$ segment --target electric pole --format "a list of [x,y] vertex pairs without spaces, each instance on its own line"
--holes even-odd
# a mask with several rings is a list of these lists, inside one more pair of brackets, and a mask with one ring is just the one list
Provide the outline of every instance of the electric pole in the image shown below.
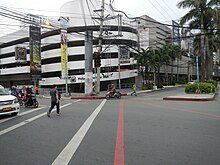
[[[102,51],[102,47],[103,31],[104,15],[104,8],[105,10],[104,4],[104,0],[102,0],[101,9],[101,15],[100,22],[99,37],[98,47],[98,51],[101,55]],[[101,68],[100,67],[102,66],[98,67],[97,68],[97,76],[96,89],[95,87],[96,91],[96,94],[100,93],[100,72]]]
[[[101,3],[101,9],[97,10],[94,10],[94,12],[100,12],[100,17],[98,18],[93,17],[93,19],[97,19],[100,20],[99,33],[98,46],[98,50],[99,58],[101,58],[103,52],[102,51],[103,44],[102,42],[104,37],[106,37],[107,36],[103,36],[103,31],[106,30],[106,27],[104,27],[104,21],[105,21],[118,18],[118,35],[113,35],[110,37],[121,37],[122,35],[121,26],[122,28],[122,15],[112,16],[111,17],[109,13],[105,18],[104,12],[105,10],[105,0],[102,0]],[[100,92],[100,78],[101,66],[97,65],[99,66],[96,66],[96,72],[97,76],[96,79],[95,90],[96,94],[99,94]],[[120,84],[120,74],[119,76],[119,86]],[[119,64],[120,66],[120,62],[119,60]]]

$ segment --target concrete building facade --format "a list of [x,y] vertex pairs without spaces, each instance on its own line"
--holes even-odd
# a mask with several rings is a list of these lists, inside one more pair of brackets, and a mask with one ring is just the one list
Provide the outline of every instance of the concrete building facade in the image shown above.
[[[103,50],[101,62],[101,72],[100,76],[101,86],[101,90],[106,90],[109,84],[113,83],[118,84],[120,77],[120,82],[123,84],[133,83],[138,73],[137,69],[134,66],[135,62],[134,57],[134,53],[129,47],[138,47],[138,32],[129,21],[125,19],[119,20],[119,16],[112,12],[108,6],[108,4],[105,4],[105,16],[103,36]],[[68,47],[68,85],[72,93],[73,92],[84,92],[85,72],[85,39],[87,31],[92,31],[93,36],[93,52],[96,52],[99,38],[99,20],[92,17],[98,18],[99,14],[93,11],[100,9],[100,2],[88,2],[79,0],[76,0],[65,3],[62,7],[60,12],[63,17],[69,17],[69,25],[67,29]],[[0,38],[2,44],[0,46],[0,83],[7,87],[14,85],[19,85],[33,84],[30,73],[30,61],[29,38],[29,33],[28,28],[24,28],[16,32]],[[60,29],[55,25],[52,30],[48,30],[42,29],[41,38],[41,79],[36,83],[43,87],[49,87],[54,84],[58,85],[58,87],[65,87],[65,81],[61,76],[61,60],[60,53],[61,55],[60,42],[61,42]],[[26,48],[26,63],[17,63],[15,59],[15,48],[18,47]],[[93,81],[96,82],[96,73],[93,63]],[[124,54],[119,54],[122,46],[126,50]]]

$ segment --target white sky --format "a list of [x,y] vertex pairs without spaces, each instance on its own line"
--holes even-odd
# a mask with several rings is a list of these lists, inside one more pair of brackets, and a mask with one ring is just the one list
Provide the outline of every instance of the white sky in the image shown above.
[[[136,1],[128,0],[112,0],[112,1],[114,5],[115,9],[124,11],[127,14],[132,17],[132,16],[136,16],[147,15],[160,22],[170,24],[172,19],[173,20],[178,21],[179,18],[184,15],[187,11],[188,10],[178,9],[176,5],[180,0],[134,0]],[[9,7],[7,8],[13,9],[17,11],[21,11],[25,13],[37,14],[42,15],[53,16],[58,18],[59,16],[59,10],[62,4],[71,0],[1,0],[1,2],[0,6]],[[17,29],[19,24],[12,20],[0,17],[0,36],[6,33],[12,32],[13,30]],[[105,0],[106,3],[109,3],[110,0]],[[87,0],[90,1],[96,1],[94,0]]]

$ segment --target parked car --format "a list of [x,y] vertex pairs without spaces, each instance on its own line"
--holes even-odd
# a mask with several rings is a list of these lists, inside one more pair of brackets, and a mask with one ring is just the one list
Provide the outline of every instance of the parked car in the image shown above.
[[12,95],[10,95],[6,92],[5,88],[1,85],[0,86],[0,115],[11,114],[14,116],[17,115],[20,109],[20,107],[19,103],[18,98]]

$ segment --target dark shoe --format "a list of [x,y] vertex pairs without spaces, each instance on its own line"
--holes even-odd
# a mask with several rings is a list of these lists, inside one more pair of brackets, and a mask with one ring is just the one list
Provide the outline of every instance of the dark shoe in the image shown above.
[[47,113],[47,117],[50,117],[50,113],[48,111]]

